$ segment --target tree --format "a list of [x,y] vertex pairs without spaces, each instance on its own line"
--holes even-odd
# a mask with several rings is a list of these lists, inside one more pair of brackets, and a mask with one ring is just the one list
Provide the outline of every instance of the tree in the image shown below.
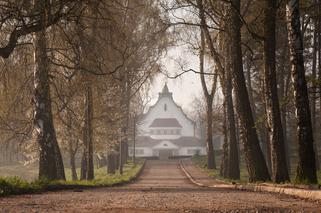
[[231,63],[230,59],[231,53],[231,47],[227,36],[226,43],[225,41],[226,55],[227,56],[225,63],[225,72],[223,78],[224,84],[222,84],[224,92],[223,92],[225,100],[225,109],[227,129],[228,145],[229,145],[228,152],[228,158],[227,173],[226,177],[232,179],[236,179],[234,180],[240,179],[239,156],[239,150],[237,142],[236,133],[236,125],[233,100],[232,92],[232,88]]
[[313,183],[317,183],[315,159],[315,155],[313,147],[313,136],[311,118],[309,103],[305,73],[303,53],[303,44],[301,30],[299,4],[299,0],[291,0],[287,1],[286,8],[287,23],[289,47],[290,49],[291,71],[294,92],[297,126],[297,132],[299,147],[299,160],[297,170],[296,179],[298,182]]
[[204,73],[204,61],[205,41],[203,29],[201,29],[201,37],[200,58],[200,75],[202,87],[206,102],[206,133],[207,155],[207,168],[210,169],[215,169],[216,167],[215,156],[213,144],[213,120],[212,122],[213,116],[213,101],[216,89],[217,81],[217,73],[213,73],[213,78],[211,84],[211,90],[209,93],[206,83]]
[[40,14],[42,13],[38,13],[37,4],[32,5],[32,1],[25,1],[22,3],[18,1],[14,2],[7,0],[2,2],[0,7],[1,21],[1,27],[5,27],[8,33],[7,40],[6,44],[2,47],[0,47],[0,56],[3,58],[8,58],[13,51],[19,44],[19,38],[27,36],[35,32],[39,32],[46,28],[56,24],[61,20],[66,17],[73,12],[74,7],[83,0],[60,0],[46,1],[46,3],[43,7],[43,11],[47,11],[46,16],[42,20],[38,17],[43,15]]
[[267,167],[264,159],[263,154],[260,148],[257,134],[253,118],[251,107],[247,90],[244,76],[242,58],[241,37],[240,28],[241,30],[240,7],[240,0],[232,0],[230,3],[232,13],[231,17],[230,32],[232,47],[231,46],[232,60],[232,68],[233,86],[235,91],[236,97],[236,104],[238,113],[241,123],[241,128],[243,133],[245,157],[246,159],[249,175],[249,182],[261,181],[265,181],[270,179]]
[[277,0],[265,0],[264,21],[264,72],[265,94],[265,99],[267,112],[268,122],[270,133],[270,137],[272,160],[272,180],[278,183],[282,182],[289,181],[289,177],[286,160],[285,148],[283,132],[280,109],[278,97],[277,81],[276,76],[276,60],[275,55],[276,47],[275,34],[276,26],[276,22]]
[[[51,105],[49,77],[49,70],[46,45],[46,30],[43,26],[42,30],[35,35],[35,59],[34,82],[34,103],[35,107],[34,116],[34,123],[36,130],[36,139],[39,145],[39,177],[42,177],[50,179],[65,179],[64,167],[56,136],[53,120]],[[38,0],[36,3],[36,7],[39,12],[40,16],[39,18],[41,23],[45,24],[46,18],[45,6],[47,1]]]

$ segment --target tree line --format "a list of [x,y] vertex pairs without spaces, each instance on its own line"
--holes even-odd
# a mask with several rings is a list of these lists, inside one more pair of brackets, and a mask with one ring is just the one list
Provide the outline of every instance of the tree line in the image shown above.
[[250,182],[263,181],[286,182],[290,180],[292,147],[296,147],[297,157],[296,181],[310,183],[317,183],[316,171],[319,166],[318,151],[320,136],[317,130],[320,123],[320,90],[321,69],[320,2],[316,0],[301,1],[297,0],[241,0],[161,0],[155,1],[133,0],[35,0],[21,0],[17,1],[5,0],[0,3],[1,104],[1,132],[5,146],[24,150],[23,160],[39,159],[39,176],[51,179],[65,179],[63,158],[60,149],[66,150],[69,155],[73,179],[77,179],[76,156],[81,152],[81,179],[94,179],[94,152],[101,161],[108,150],[108,171],[113,173],[116,167],[122,172],[122,165],[127,161],[128,143],[135,134],[132,125],[148,101],[145,95],[154,77],[162,68],[160,60],[168,48],[180,42],[188,43],[191,52],[199,57],[199,73],[203,91],[206,119],[206,141],[208,149],[208,169],[216,168],[215,155],[213,144],[213,117],[217,109],[213,109],[216,94],[221,94],[221,129],[224,135],[223,154],[221,165],[221,175],[231,179],[240,179],[240,143],[245,157]]
[[[4,137],[1,145],[14,152],[23,152],[19,159],[26,162],[39,161],[39,177],[50,179],[65,179],[65,168],[61,148],[68,156],[73,179],[83,179],[90,180],[94,178],[94,161],[106,162],[106,152],[115,166],[108,169],[112,174],[117,166],[122,173],[122,168],[127,159],[128,141],[132,139],[131,121],[146,103],[145,94],[153,77],[160,69],[159,60],[162,56],[169,41],[162,18],[157,4],[140,0],[117,0],[113,1],[91,0],[57,0],[15,1],[7,0],[0,3],[1,43],[0,54],[2,58],[1,63],[1,133]],[[81,173],[77,174],[77,157],[81,155]]]
[[[303,183],[317,183],[317,168],[319,168],[318,150],[320,138],[317,129],[320,124],[318,120],[320,112],[320,71],[320,45],[320,1],[300,1],[296,0],[284,1],[271,0],[259,1],[251,0],[247,1],[235,0],[222,1],[200,0],[188,0],[184,1],[168,1],[162,7],[174,14],[170,23],[184,34],[185,42],[199,59],[200,63],[200,78],[204,94],[204,120],[206,120],[206,140],[208,151],[207,165],[208,169],[216,169],[215,154],[213,147],[213,120],[216,113],[221,113],[221,131],[224,136],[223,155],[220,167],[221,176],[231,179],[240,179],[240,145],[245,158],[250,182],[263,181],[272,181],[278,183],[290,181],[290,168],[292,164],[297,164],[296,181]],[[219,109],[213,110],[213,104],[215,100],[223,106]],[[222,100],[214,98],[221,95]],[[183,72],[189,70],[185,68]]]

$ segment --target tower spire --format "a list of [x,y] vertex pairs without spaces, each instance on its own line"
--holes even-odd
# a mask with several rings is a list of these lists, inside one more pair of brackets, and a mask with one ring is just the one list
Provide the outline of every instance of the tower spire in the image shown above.
[[163,91],[159,93],[159,98],[162,97],[167,96],[171,97],[172,95],[171,91],[170,93],[167,85],[167,82],[165,82],[165,84],[162,90]]
[[167,82],[166,82],[162,90],[162,93],[169,93],[169,88],[168,90]]

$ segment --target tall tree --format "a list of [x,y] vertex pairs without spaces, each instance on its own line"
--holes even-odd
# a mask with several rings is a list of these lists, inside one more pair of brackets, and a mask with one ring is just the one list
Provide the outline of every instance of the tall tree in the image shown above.
[[311,87],[312,85],[311,96],[311,116],[312,128],[314,135],[314,147],[316,163],[316,167],[317,169],[319,168],[318,149],[316,137],[317,136],[316,131],[317,124],[316,121],[317,121],[316,117],[316,104],[317,96],[316,98],[317,88],[316,70],[317,60],[317,53],[318,51],[317,42],[319,26],[319,20],[315,19],[314,18],[313,23],[314,28],[313,35],[312,55],[312,71],[311,75],[312,81]]
[[276,48],[276,24],[277,0],[265,0],[264,19],[264,72],[265,94],[265,100],[267,112],[268,122],[270,134],[271,151],[272,169],[272,180],[278,183],[282,182],[289,181],[289,177],[286,160],[285,147],[279,102],[278,96],[278,92],[276,74],[276,60],[275,56]]
[[87,78],[86,82],[85,82],[84,107],[84,118],[83,135],[84,151],[83,155],[82,170],[82,179],[91,180],[94,178],[94,166],[93,157],[94,153],[93,146],[93,95],[91,83],[90,79]]
[[296,180],[300,182],[317,183],[315,159],[315,154],[313,146],[313,136],[309,103],[307,87],[307,81],[306,83],[303,53],[303,42],[301,32],[299,4],[299,0],[289,0],[286,5],[287,26],[288,30],[288,37],[290,52],[291,68],[291,72],[293,84],[295,102],[297,126],[297,132],[299,147],[299,160],[297,170]]
[[231,0],[229,4],[231,8],[231,22],[230,27],[232,62],[232,70],[233,84],[236,96],[236,104],[238,113],[241,123],[241,129],[243,134],[244,142],[244,146],[245,156],[247,164],[249,175],[249,182],[259,181],[263,181],[270,180],[269,174],[263,154],[260,148],[259,143],[258,137],[253,118],[249,97],[247,90],[246,85],[243,68],[242,56],[241,37],[241,26],[242,24],[240,16],[240,0]]
[[[51,104],[50,89],[49,69],[47,53],[46,36],[46,27],[41,27],[41,31],[36,33],[34,41],[35,45],[35,59],[34,82],[34,103],[35,107],[34,116],[34,123],[36,130],[36,139],[40,149],[39,164],[39,177],[44,177],[50,179],[65,179],[64,167],[56,136],[53,120]],[[39,15],[39,19],[43,26],[46,22],[46,5],[49,1],[38,0],[35,2]]]
[[227,52],[226,50],[227,55],[227,59],[225,64],[224,87],[223,86],[226,108],[227,126],[228,146],[229,144],[228,155],[228,167],[227,178],[234,179],[240,179],[239,156],[238,144],[236,136],[236,128],[235,123],[236,125],[235,117],[233,100],[232,91],[232,83],[231,68],[231,64],[230,57],[228,57],[231,53],[230,49],[231,47],[230,43],[228,42],[224,45],[226,45]]
[[205,41],[203,29],[201,29],[201,39],[200,58],[200,75],[202,87],[206,102],[206,133],[207,155],[207,168],[210,169],[215,169],[216,167],[215,156],[213,144],[213,101],[216,89],[217,79],[217,75],[215,72],[211,83],[211,91],[208,90],[206,83],[204,72],[204,63],[205,45]]

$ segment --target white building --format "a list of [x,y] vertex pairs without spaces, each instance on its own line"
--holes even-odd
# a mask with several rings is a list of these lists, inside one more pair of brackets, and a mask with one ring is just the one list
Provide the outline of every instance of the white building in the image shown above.
[[[196,128],[195,122],[188,118],[181,108],[174,101],[172,95],[169,91],[166,83],[161,93],[159,93],[159,97],[155,105],[151,106],[146,114],[142,115],[142,116],[137,123],[137,134],[135,146],[135,153],[137,157],[154,157],[165,158],[177,156],[191,156],[195,154],[206,155],[206,148],[205,144],[201,142],[198,128]],[[133,156],[133,144],[129,149],[129,155]]]

